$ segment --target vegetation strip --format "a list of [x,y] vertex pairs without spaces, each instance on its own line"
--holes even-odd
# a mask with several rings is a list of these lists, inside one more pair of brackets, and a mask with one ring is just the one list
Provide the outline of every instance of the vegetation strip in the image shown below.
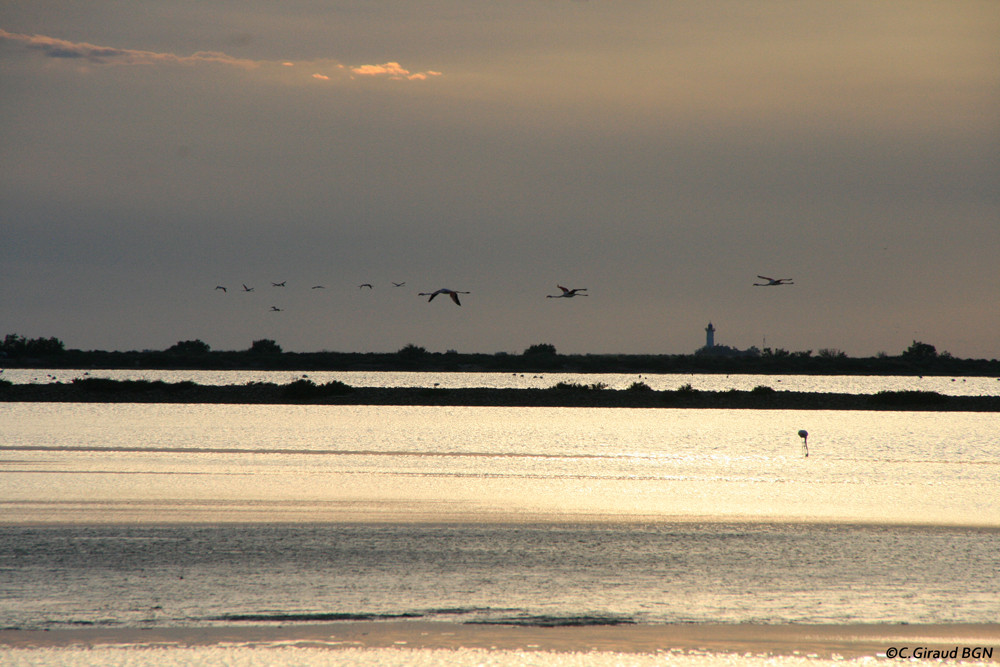
[[654,390],[640,381],[623,390],[610,389],[602,384],[560,383],[548,389],[381,387],[354,387],[338,381],[318,384],[304,378],[287,384],[254,382],[241,385],[201,385],[188,381],[170,383],[157,380],[116,380],[104,378],[80,378],[68,383],[20,384],[0,381],[0,402],[199,403],[238,404],[404,405],[459,406],[633,408],[693,408],[939,411],[1000,412],[1000,396],[953,396],[927,391],[884,391],[873,394],[851,394],[778,391],[763,385],[749,391],[700,391],[686,385],[674,390]]

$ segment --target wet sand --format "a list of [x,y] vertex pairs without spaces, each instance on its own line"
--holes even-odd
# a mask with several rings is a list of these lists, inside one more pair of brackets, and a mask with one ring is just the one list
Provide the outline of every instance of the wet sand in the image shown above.
[[1000,624],[946,624],[924,625],[875,624],[843,625],[722,625],[718,624],[600,625],[547,627],[467,624],[426,621],[366,621],[356,622],[157,628],[107,628],[93,627],[57,630],[0,630],[0,650],[7,648],[188,647],[234,646],[257,648],[292,646],[335,649],[346,648],[471,649],[570,652],[607,652],[630,653],[685,652],[852,658],[884,656],[888,649],[908,647],[911,652],[918,647],[948,651],[979,647],[993,648],[992,661],[1000,662]]

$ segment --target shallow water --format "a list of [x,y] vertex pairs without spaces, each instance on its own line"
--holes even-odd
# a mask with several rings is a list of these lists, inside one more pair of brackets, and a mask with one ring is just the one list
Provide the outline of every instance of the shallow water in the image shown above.
[[[4,437],[0,450],[0,506],[10,521],[422,520],[427,521],[611,520],[622,521],[712,519],[1000,525],[1000,458],[995,441],[1000,417],[987,413],[451,407],[0,403]],[[809,456],[804,458],[798,429],[809,430]]]
[[[4,437],[0,450],[0,625],[11,627],[119,626],[307,622],[327,619],[408,617],[497,623],[656,622],[791,623],[910,622],[990,622],[1000,618],[1000,456],[996,448],[997,416],[979,413],[442,407],[300,406],[12,403],[0,405]],[[795,432],[804,426],[810,431],[808,458]]]
[[875,622],[948,623],[996,621],[1000,603],[1000,531],[948,528],[781,524],[690,523],[624,526],[603,524],[453,525],[411,524],[10,527],[0,529],[0,592],[3,626],[30,629],[66,627],[280,623],[407,618],[492,624],[567,625],[594,623],[866,623]]

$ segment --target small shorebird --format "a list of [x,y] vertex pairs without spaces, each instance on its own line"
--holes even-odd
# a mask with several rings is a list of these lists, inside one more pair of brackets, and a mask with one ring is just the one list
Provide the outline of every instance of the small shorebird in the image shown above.
[[421,296],[429,296],[428,302],[432,301],[438,294],[447,294],[455,304],[461,306],[458,294],[470,294],[470,292],[464,291],[457,291],[445,288],[441,288],[431,293],[417,293]]
[[249,287],[244,284],[242,284],[243,291],[247,292],[251,292],[255,290],[254,289],[253,287]]
[[798,431],[798,435],[803,439],[802,448],[805,457],[808,457],[809,453],[807,444],[808,432],[804,429]]
[[791,278],[774,279],[764,276],[758,274],[758,278],[769,282],[763,283],[753,283],[754,286],[772,286],[789,285],[794,284]]
[[218,290],[222,290],[223,292],[227,292],[227,288],[223,286],[219,285],[218,285],[213,289]]
[[583,292],[587,291],[587,288],[581,288],[569,289],[557,284],[557,286],[562,292],[562,294],[556,295],[547,295],[547,298],[571,298],[577,296],[589,296]]

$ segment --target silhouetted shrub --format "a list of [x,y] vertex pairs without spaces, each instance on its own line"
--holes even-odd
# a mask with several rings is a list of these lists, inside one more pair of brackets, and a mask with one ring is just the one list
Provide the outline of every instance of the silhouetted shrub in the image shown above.
[[283,389],[286,394],[294,397],[303,398],[311,396],[316,388],[315,383],[307,379],[300,379],[287,384]]
[[871,398],[876,404],[900,406],[901,405],[935,405],[947,401],[947,397],[937,392],[916,390],[909,390],[905,391],[880,391]]
[[256,354],[282,354],[282,348],[273,339],[260,339],[252,342],[249,352]]
[[340,394],[345,394],[354,391],[354,387],[352,386],[337,380],[333,380],[318,387],[325,394],[333,395]]
[[900,355],[905,358],[918,360],[933,359],[938,356],[935,346],[914,340],[910,346]]
[[428,352],[425,348],[411,343],[406,345],[397,352],[398,356],[405,359],[415,359],[423,357]]
[[585,384],[569,382],[560,382],[550,388],[553,390],[560,391],[600,391],[608,388],[607,383],[599,383]]
[[354,388],[342,382],[334,380],[321,385],[317,385],[312,381],[308,379],[298,379],[283,387],[284,393],[290,397],[304,399],[324,396],[345,394],[354,390]]
[[193,340],[179,341],[165,351],[169,353],[180,355],[196,355],[207,354],[210,350],[210,346],[199,339]]

